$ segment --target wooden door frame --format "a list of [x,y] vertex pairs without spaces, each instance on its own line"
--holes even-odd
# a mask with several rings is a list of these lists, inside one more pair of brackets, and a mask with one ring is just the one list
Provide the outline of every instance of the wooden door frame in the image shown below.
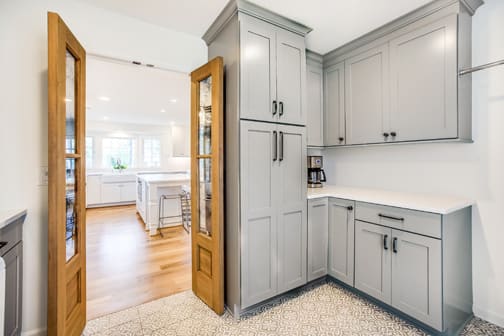
[[[86,249],[85,240],[86,234],[85,199],[85,98],[86,52],[57,13],[48,12],[48,160],[49,164],[48,177],[48,270],[47,329],[48,335],[63,336],[80,335],[86,323]],[[65,204],[66,192],[66,159],[75,159],[76,206],[77,234],[77,247],[75,255],[67,263],[65,238],[66,210]],[[67,154],[65,145],[66,127],[66,102],[64,98],[66,94],[66,63],[60,60],[65,59],[67,49],[76,60],[75,70],[75,154]],[[73,299],[78,303],[71,312],[67,312],[69,299],[66,294],[69,274],[76,277],[77,285]]]
[[[191,201],[192,215],[191,219],[192,261],[192,286],[193,292],[215,311],[220,316],[224,311],[224,141],[224,126],[223,99],[224,95],[223,76],[223,57],[217,57],[191,73]],[[212,213],[211,222],[212,228],[211,237],[199,232],[199,186],[198,161],[201,157],[211,159],[212,205],[211,209]],[[198,139],[200,102],[199,87],[199,82],[212,75],[212,95],[211,155],[199,155]],[[211,280],[199,271],[200,259],[198,246],[202,246],[211,253]],[[207,284],[211,282],[211,288],[201,288],[200,284]]]

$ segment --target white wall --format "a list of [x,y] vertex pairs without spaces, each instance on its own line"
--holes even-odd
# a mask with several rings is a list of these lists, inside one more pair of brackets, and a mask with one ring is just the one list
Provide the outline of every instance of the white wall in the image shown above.
[[[473,131],[475,143],[471,144],[424,144],[332,149],[323,151],[327,171],[328,183],[352,186],[371,187],[402,191],[427,192],[458,195],[474,199],[478,202],[473,211],[473,265],[474,311],[476,315],[500,325],[504,325],[504,124],[504,66],[473,74]],[[479,9],[474,18],[473,25],[473,64],[477,65],[504,58],[504,0],[486,0],[486,4]]]
[[0,193],[0,208],[28,208],[28,215],[24,228],[24,282],[23,305],[23,334],[36,334],[37,329],[44,330],[46,323],[47,253],[47,186],[39,186],[39,166],[47,166],[47,30],[46,11],[58,11],[88,51],[122,58],[135,59],[187,72],[206,62],[207,54],[205,45],[199,38],[171,31],[130,18],[118,15],[71,0],[0,0],[0,175],[2,182]]

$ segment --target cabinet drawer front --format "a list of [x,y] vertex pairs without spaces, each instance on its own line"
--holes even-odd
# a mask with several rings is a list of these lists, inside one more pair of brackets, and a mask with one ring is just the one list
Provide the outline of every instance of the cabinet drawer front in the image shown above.
[[14,247],[17,243],[21,241],[22,237],[22,221],[25,219],[18,219],[17,223],[12,223],[0,230],[0,242],[2,242],[0,250],[0,256],[2,256],[8,251]]
[[356,219],[364,221],[378,224],[402,230],[420,234],[437,238],[441,238],[441,215],[425,212],[379,205],[367,203],[357,202],[356,209]]

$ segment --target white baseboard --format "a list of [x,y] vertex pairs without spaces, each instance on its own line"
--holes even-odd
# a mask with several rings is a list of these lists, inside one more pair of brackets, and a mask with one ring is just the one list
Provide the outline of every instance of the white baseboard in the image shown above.
[[21,336],[46,336],[47,334],[46,328],[38,328],[40,329],[35,329],[27,331],[23,331],[21,332]]
[[474,306],[473,309],[474,315],[482,319],[497,325],[504,328],[504,315],[491,311]]

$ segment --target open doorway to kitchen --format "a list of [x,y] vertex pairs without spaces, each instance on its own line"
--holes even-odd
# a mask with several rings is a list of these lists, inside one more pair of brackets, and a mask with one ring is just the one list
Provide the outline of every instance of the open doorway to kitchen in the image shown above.
[[87,56],[86,113],[86,172],[87,278],[87,316],[89,320],[176,293],[191,288],[190,189],[190,77],[185,73],[169,71],[153,67],[95,56]]

